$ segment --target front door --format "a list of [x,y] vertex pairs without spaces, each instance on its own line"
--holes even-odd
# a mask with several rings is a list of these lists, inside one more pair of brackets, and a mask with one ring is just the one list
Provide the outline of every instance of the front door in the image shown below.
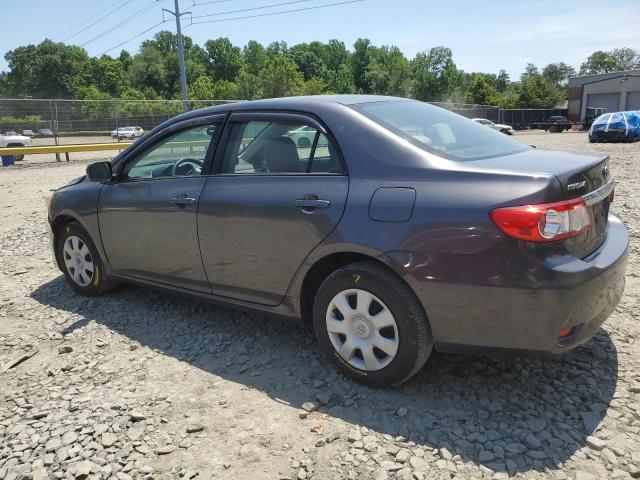
[[214,294],[275,306],[281,302],[297,270],[307,256],[337,225],[343,213],[348,191],[348,180],[337,150],[320,125],[299,115],[244,114],[229,117],[228,138],[222,159],[221,173],[209,177],[201,196],[198,217],[198,235],[205,269]]
[[133,277],[205,292],[210,291],[200,254],[197,233],[197,205],[207,178],[201,174],[208,153],[214,147],[221,120],[179,129],[159,140],[139,154],[127,160],[117,182],[105,185],[101,194],[99,208],[99,222],[102,241],[109,262],[116,273]]

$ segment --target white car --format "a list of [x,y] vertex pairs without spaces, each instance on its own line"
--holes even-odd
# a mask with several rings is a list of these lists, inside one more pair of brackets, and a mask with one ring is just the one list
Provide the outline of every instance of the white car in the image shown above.
[[133,140],[142,136],[145,131],[140,127],[121,127],[111,132],[111,137],[119,139],[129,139]]
[[480,124],[487,126],[495,130],[499,131],[508,135],[511,135],[515,132],[512,126],[504,124],[497,124],[487,119],[479,118],[474,118],[473,121]]
[[289,131],[287,134],[296,144],[300,148],[309,148],[312,144],[315,138],[316,130],[312,127],[306,126],[302,126],[294,130]]
[[[31,146],[32,142],[31,138],[23,135],[12,135],[0,134],[0,148],[11,147],[24,147]],[[24,155],[14,155],[15,161],[20,161],[24,159]]]

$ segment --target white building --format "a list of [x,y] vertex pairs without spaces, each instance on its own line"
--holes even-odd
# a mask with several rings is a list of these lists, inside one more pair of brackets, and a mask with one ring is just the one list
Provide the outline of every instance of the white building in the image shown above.
[[585,121],[586,107],[594,107],[605,108],[607,112],[635,110],[640,110],[640,70],[629,71],[583,76],[570,78],[568,82],[568,118],[574,122]]

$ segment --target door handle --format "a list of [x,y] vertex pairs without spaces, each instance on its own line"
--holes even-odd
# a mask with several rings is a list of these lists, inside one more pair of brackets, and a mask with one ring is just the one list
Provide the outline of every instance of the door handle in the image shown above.
[[196,203],[196,199],[192,197],[189,197],[186,193],[182,193],[172,198],[169,203],[176,205],[193,205]]
[[330,201],[326,200],[318,199],[298,199],[293,202],[295,207],[306,209],[326,208],[330,207]]

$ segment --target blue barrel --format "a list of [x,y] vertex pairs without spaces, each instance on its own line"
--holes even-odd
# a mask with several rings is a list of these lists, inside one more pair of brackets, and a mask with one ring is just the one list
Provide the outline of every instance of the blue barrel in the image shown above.
[[12,155],[3,155],[2,157],[1,155],[2,161],[2,165],[6,167],[11,166],[13,166],[15,162],[14,156]]

